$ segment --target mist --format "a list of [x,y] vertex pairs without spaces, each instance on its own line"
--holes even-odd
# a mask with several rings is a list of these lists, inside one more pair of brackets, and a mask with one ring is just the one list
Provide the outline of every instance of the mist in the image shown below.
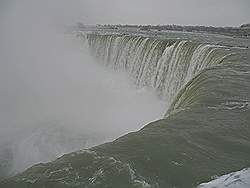
[[4,6],[9,9],[1,14],[0,49],[0,162],[6,159],[10,161],[10,173],[19,172],[36,163],[50,161],[65,153],[93,146],[114,139],[123,134],[140,129],[145,124],[160,118],[165,111],[165,104],[157,98],[155,94],[145,88],[139,89],[135,87],[126,73],[112,71],[99,64],[89,55],[86,45],[77,40],[72,34],[65,34],[65,25],[74,23],[80,19],[79,15],[84,14],[84,9],[79,9],[79,4],[68,1],[33,1],[25,0],[23,1],[12,1]]

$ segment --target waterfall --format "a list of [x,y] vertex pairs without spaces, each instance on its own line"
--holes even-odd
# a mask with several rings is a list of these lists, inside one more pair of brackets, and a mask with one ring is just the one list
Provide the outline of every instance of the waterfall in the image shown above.
[[91,54],[97,58],[102,63],[115,70],[125,70],[132,78],[137,87],[148,87],[154,89],[160,98],[167,101],[166,110],[170,107],[181,89],[204,69],[222,64],[226,59],[234,54],[228,47],[210,44],[206,44],[185,40],[163,40],[139,36],[122,35],[114,34],[107,35],[95,34],[89,34],[80,36],[86,40],[87,40]]

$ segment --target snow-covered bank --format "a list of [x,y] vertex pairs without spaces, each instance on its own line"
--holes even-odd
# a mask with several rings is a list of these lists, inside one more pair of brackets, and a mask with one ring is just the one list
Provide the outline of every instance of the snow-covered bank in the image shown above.
[[224,175],[212,181],[207,183],[203,183],[196,188],[249,188],[250,186],[250,168],[247,168],[240,171],[229,173],[231,174]]

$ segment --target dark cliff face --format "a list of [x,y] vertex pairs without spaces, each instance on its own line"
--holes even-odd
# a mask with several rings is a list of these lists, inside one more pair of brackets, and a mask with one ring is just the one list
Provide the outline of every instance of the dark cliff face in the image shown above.
[[36,165],[18,175],[0,182],[0,188],[30,187],[35,188],[71,187],[110,188],[137,188],[141,187],[164,188],[173,187],[190,188],[195,187],[202,182],[208,181],[215,176],[224,174],[250,166],[250,86],[249,82],[250,78],[249,51],[245,49],[240,59],[236,56],[225,63],[203,69],[183,86],[172,102],[169,112],[165,118],[148,124],[139,131],[128,134],[108,143],[86,150],[75,152],[65,155],[50,163]]

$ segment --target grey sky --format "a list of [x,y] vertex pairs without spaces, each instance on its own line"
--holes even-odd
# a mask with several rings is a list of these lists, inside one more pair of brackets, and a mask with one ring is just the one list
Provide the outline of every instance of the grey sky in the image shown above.
[[[44,0],[48,3],[42,3],[47,6],[44,10],[49,9],[54,11],[56,16],[57,12],[64,12],[64,21],[71,22],[81,21],[85,23],[93,24],[97,23],[106,24],[169,24],[196,25],[232,26],[237,26],[241,24],[250,22],[250,0],[73,0],[69,1],[63,0],[56,0],[48,1]],[[15,0],[0,0],[1,4],[0,5],[0,16],[4,16],[3,12],[8,12],[15,4]],[[42,1],[34,0],[32,4],[41,4]],[[60,13],[58,15],[62,16],[62,14]]]
[[221,26],[232,25],[236,26],[242,23],[250,22],[250,0],[125,0],[88,0],[83,3],[87,8],[88,6],[86,20],[92,20],[93,22],[106,23],[122,23],[145,24],[172,24],[195,25],[217,25]]

